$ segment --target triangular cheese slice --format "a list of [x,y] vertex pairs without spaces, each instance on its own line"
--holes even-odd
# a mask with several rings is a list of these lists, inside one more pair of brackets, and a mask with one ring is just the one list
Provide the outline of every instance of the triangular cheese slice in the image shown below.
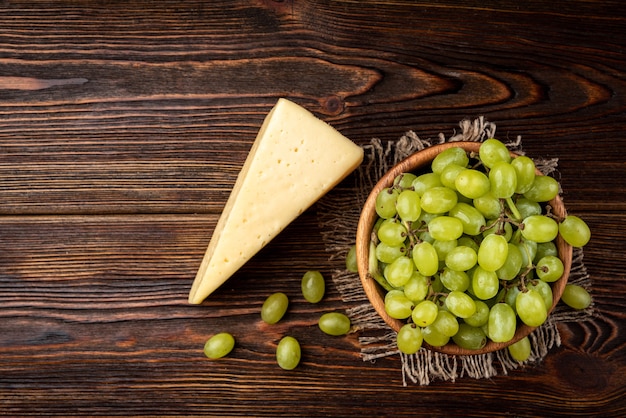
[[355,169],[363,160],[363,150],[333,128],[300,106],[285,99],[279,99],[275,106],[266,117],[241,171],[215,229],[189,294],[189,304],[199,304],[231,276],[296,218]]

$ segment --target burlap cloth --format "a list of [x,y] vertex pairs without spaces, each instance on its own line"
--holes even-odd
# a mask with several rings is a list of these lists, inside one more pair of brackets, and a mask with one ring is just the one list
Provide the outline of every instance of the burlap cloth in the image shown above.
[[[495,136],[496,125],[481,117],[474,120],[464,120],[460,122],[460,131],[447,138],[443,133],[437,139],[421,139],[411,130],[397,140],[385,144],[376,138],[363,147],[365,152],[364,162],[351,177],[320,200],[317,205],[318,218],[323,240],[333,267],[332,279],[343,300],[349,307],[346,311],[352,322],[352,332],[359,332],[362,360],[374,361],[378,358],[397,355],[401,357],[401,369],[404,386],[410,382],[426,386],[435,380],[452,381],[465,377],[480,379],[502,374],[506,375],[510,370],[541,362],[552,348],[561,344],[557,323],[562,322],[588,320],[593,314],[593,305],[583,311],[577,311],[559,303],[545,324],[535,330],[530,336],[532,351],[528,360],[522,363],[513,360],[506,349],[487,354],[466,356],[451,356],[423,348],[413,355],[406,355],[398,351],[396,345],[396,334],[378,315],[364,293],[358,274],[349,272],[345,266],[345,256],[354,242],[361,209],[370,191],[381,176],[396,163],[415,152],[439,143],[458,141],[482,141]],[[569,282],[581,285],[590,291],[591,281],[584,265],[582,249],[574,249],[574,257]],[[550,174],[558,179],[557,159],[543,159],[533,158],[537,167],[545,174]],[[505,144],[511,150],[523,155],[521,137]]]

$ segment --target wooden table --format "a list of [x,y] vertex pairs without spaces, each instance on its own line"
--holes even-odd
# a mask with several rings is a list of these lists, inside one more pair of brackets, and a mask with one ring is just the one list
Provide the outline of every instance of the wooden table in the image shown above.
[[[626,8],[621,1],[486,2],[482,1],[142,1],[9,1],[0,2],[0,381],[0,415],[41,415],[386,416],[626,416],[626,281],[624,257],[626,229],[626,139]],[[462,118],[483,115],[497,124],[499,137],[506,140],[521,135],[527,154],[558,158],[565,201],[570,211],[587,219],[594,236],[585,251],[585,263],[592,278],[596,313],[590,322],[560,324],[562,347],[554,348],[542,364],[486,380],[464,379],[403,387],[398,356],[363,363],[357,334],[335,339],[315,332],[317,319],[324,311],[349,308],[331,283],[325,301],[313,306],[298,298],[301,273],[310,268],[328,273],[329,261],[320,237],[314,205],[200,307],[187,305],[188,291],[218,217],[263,118],[279,97],[286,97],[310,109],[360,145],[375,137],[391,142],[410,129],[425,138],[452,133]],[[289,373],[278,368],[273,354],[277,340],[287,332],[299,338],[305,351],[301,366]],[[258,313],[265,296],[283,290],[293,298],[288,316],[276,326],[263,326]],[[237,335],[238,345],[228,358],[212,362],[201,354],[205,339],[222,329]]]

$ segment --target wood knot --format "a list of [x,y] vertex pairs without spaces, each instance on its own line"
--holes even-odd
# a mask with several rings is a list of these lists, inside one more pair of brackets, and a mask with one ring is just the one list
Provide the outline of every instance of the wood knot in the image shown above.
[[336,116],[342,113],[345,109],[345,105],[343,101],[340,97],[336,96],[330,96],[324,99],[323,99],[321,104],[324,110],[324,113],[329,115]]

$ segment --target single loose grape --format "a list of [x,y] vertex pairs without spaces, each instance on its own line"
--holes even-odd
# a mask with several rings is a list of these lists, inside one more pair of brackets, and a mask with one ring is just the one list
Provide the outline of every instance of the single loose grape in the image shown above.
[[375,209],[378,215],[379,216],[384,219],[388,219],[394,217],[396,214],[396,201],[400,193],[398,189],[392,188],[385,188],[379,192],[376,198],[376,202]]
[[350,331],[351,323],[350,319],[344,314],[339,312],[330,312],[322,315],[319,320],[318,323],[319,328],[325,333],[329,335],[336,336],[345,335]]
[[408,355],[416,353],[422,346],[423,340],[422,332],[421,328],[413,324],[404,324],[400,329],[397,335],[397,346],[400,351]]
[[525,292],[523,291],[519,293],[516,299],[516,312],[520,319],[528,326],[535,327],[542,325],[547,318],[547,311],[545,303],[540,293],[537,290],[529,289]]
[[358,272],[358,269],[356,253],[356,245],[352,245],[349,250],[346,256],[346,269],[351,272],[355,273]]
[[421,202],[420,195],[416,192],[412,190],[403,190],[398,196],[396,202],[396,207],[397,213],[403,221],[416,221],[419,217],[421,213]]
[[496,234],[489,234],[484,238],[479,247],[477,258],[478,265],[487,271],[495,271],[502,267],[505,263],[508,255],[508,244],[507,240],[504,236]]
[[281,320],[286,312],[288,307],[289,302],[288,298],[285,294],[281,292],[277,292],[269,296],[264,302],[261,309],[261,314],[262,320],[268,324],[274,324]]
[[579,217],[572,215],[568,215],[559,225],[559,232],[565,241],[574,247],[582,247],[586,245],[590,239],[591,233],[587,224]]
[[212,359],[216,359],[221,358],[225,356],[231,352],[234,347],[235,343],[235,339],[231,334],[224,332],[214,335],[205,342],[204,349],[204,353],[208,358]]
[[516,318],[515,313],[509,305],[505,303],[496,303],[491,309],[489,314],[488,327],[489,338],[495,342],[507,342],[511,340],[515,334],[516,328]]
[[303,296],[308,302],[313,303],[317,303],[322,300],[325,293],[325,281],[323,275],[318,271],[306,271],[301,280],[301,288]]
[[585,309],[590,306],[591,302],[591,297],[587,290],[581,286],[573,284],[567,284],[564,289],[561,299],[564,303],[573,308],[580,310]]
[[523,362],[527,360],[530,356],[531,352],[531,347],[530,340],[528,336],[527,336],[508,346],[508,350],[512,358],[519,362]]
[[480,145],[479,152],[479,157],[481,161],[486,167],[490,168],[496,163],[500,161],[510,162],[511,158],[510,152],[502,142],[494,138],[490,138],[485,141]]
[[459,347],[472,350],[478,350],[484,347],[487,341],[487,337],[482,329],[478,327],[474,327],[466,323],[459,324],[459,329],[457,333],[452,337],[453,340]]
[[279,366],[285,370],[292,370],[297,367],[301,359],[301,348],[299,342],[294,337],[288,336],[284,336],[280,341],[276,349],[276,359]]
[[429,325],[433,323],[437,317],[439,309],[435,303],[429,300],[425,300],[417,304],[413,310],[411,317],[414,323],[420,327],[424,327]]
[[544,215],[535,215],[527,217],[523,220],[521,229],[523,238],[539,243],[553,241],[559,233],[559,228],[557,222],[553,219]]

